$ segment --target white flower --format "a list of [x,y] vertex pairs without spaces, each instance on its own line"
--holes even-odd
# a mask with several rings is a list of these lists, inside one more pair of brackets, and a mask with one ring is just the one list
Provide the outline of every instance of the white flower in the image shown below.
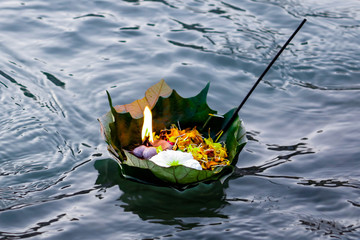
[[193,158],[192,154],[190,153],[178,151],[170,150],[165,150],[167,151],[162,151],[156,155],[149,159],[149,160],[162,167],[168,167],[182,165],[191,168],[199,170],[203,170],[199,162]]

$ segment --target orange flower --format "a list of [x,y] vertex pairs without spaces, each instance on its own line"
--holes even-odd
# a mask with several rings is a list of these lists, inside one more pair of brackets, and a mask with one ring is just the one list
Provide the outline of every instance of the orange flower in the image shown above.
[[168,141],[174,145],[172,150],[180,150],[184,152],[188,152],[192,154],[193,158],[199,161],[203,169],[209,170],[213,170],[215,167],[229,165],[230,163],[227,159],[228,156],[226,151],[226,147],[219,143],[214,142],[211,137],[207,138],[203,138],[196,128],[183,130],[179,130],[175,125],[172,125],[170,129],[161,130],[159,135],[154,136],[155,139],[162,139]]

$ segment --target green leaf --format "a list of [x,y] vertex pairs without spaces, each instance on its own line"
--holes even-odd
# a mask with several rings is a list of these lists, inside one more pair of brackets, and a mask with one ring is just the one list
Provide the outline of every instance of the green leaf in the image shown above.
[[145,169],[149,169],[155,176],[164,181],[177,184],[184,185],[193,183],[203,181],[210,178],[216,174],[214,171],[206,170],[198,170],[186,167],[181,165],[168,167],[161,167],[149,160],[144,159],[140,159],[133,155],[129,152],[125,150],[125,154],[128,159],[123,163],[131,166]]
[[[208,170],[198,170],[182,166],[160,167],[151,161],[137,158],[129,152],[141,143],[141,130],[143,121],[143,117],[139,118],[133,118],[129,112],[118,112],[116,107],[112,107],[112,103],[110,95],[108,95],[111,111],[99,119],[103,134],[109,146],[108,149],[119,161],[124,176],[144,182],[143,178],[142,180],[143,171],[147,171],[160,180],[167,184],[175,187],[220,179],[231,172],[232,168],[236,163],[240,152],[246,143],[246,139],[245,130],[238,116],[233,122],[225,135],[221,136],[220,141],[225,143],[228,151],[228,155],[232,166],[225,166],[216,168],[212,171]],[[207,137],[208,133],[214,138],[216,133],[220,131],[231,117],[235,109],[231,110],[223,116],[218,116],[216,111],[211,109],[206,103],[206,99],[210,84],[207,84],[203,90],[196,96],[189,98],[182,98],[175,90],[167,89],[167,91],[172,93],[168,96],[157,95],[157,101],[153,107],[152,111],[153,121],[153,131],[158,132],[162,129],[168,128],[173,124],[180,124],[181,129],[192,128],[196,126],[200,132]],[[152,89],[156,86],[167,84],[162,80],[148,89]],[[128,171],[130,166],[131,170],[138,169],[142,174],[137,174],[137,171]]]

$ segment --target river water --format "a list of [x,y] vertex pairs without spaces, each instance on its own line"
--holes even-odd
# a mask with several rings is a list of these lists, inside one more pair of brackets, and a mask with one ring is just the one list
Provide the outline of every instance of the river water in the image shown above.
[[[358,0],[337,1],[285,0],[188,0],[123,0],[84,1],[2,0],[0,4],[0,96],[1,102],[0,125],[0,239],[313,239],[360,239],[360,133],[359,129],[360,105],[360,5]],[[120,177],[118,167],[107,151],[106,144],[100,134],[97,118],[109,111],[106,89],[112,94],[114,104],[124,104],[143,97],[145,90],[162,78],[183,97],[195,96],[209,81],[211,83],[208,98],[209,106],[223,114],[238,105],[273,57],[304,18],[307,22],[259,85],[240,113],[247,131],[248,143],[240,155],[236,171],[226,183],[203,184],[182,192],[171,189],[146,185],[129,181]]]

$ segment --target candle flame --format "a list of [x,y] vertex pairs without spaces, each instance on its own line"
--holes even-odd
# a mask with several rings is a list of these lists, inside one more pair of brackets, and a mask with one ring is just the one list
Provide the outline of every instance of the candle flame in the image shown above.
[[150,143],[153,143],[152,123],[152,114],[150,109],[147,105],[144,110],[144,120],[142,130],[142,139],[144,142],[147,138]]

